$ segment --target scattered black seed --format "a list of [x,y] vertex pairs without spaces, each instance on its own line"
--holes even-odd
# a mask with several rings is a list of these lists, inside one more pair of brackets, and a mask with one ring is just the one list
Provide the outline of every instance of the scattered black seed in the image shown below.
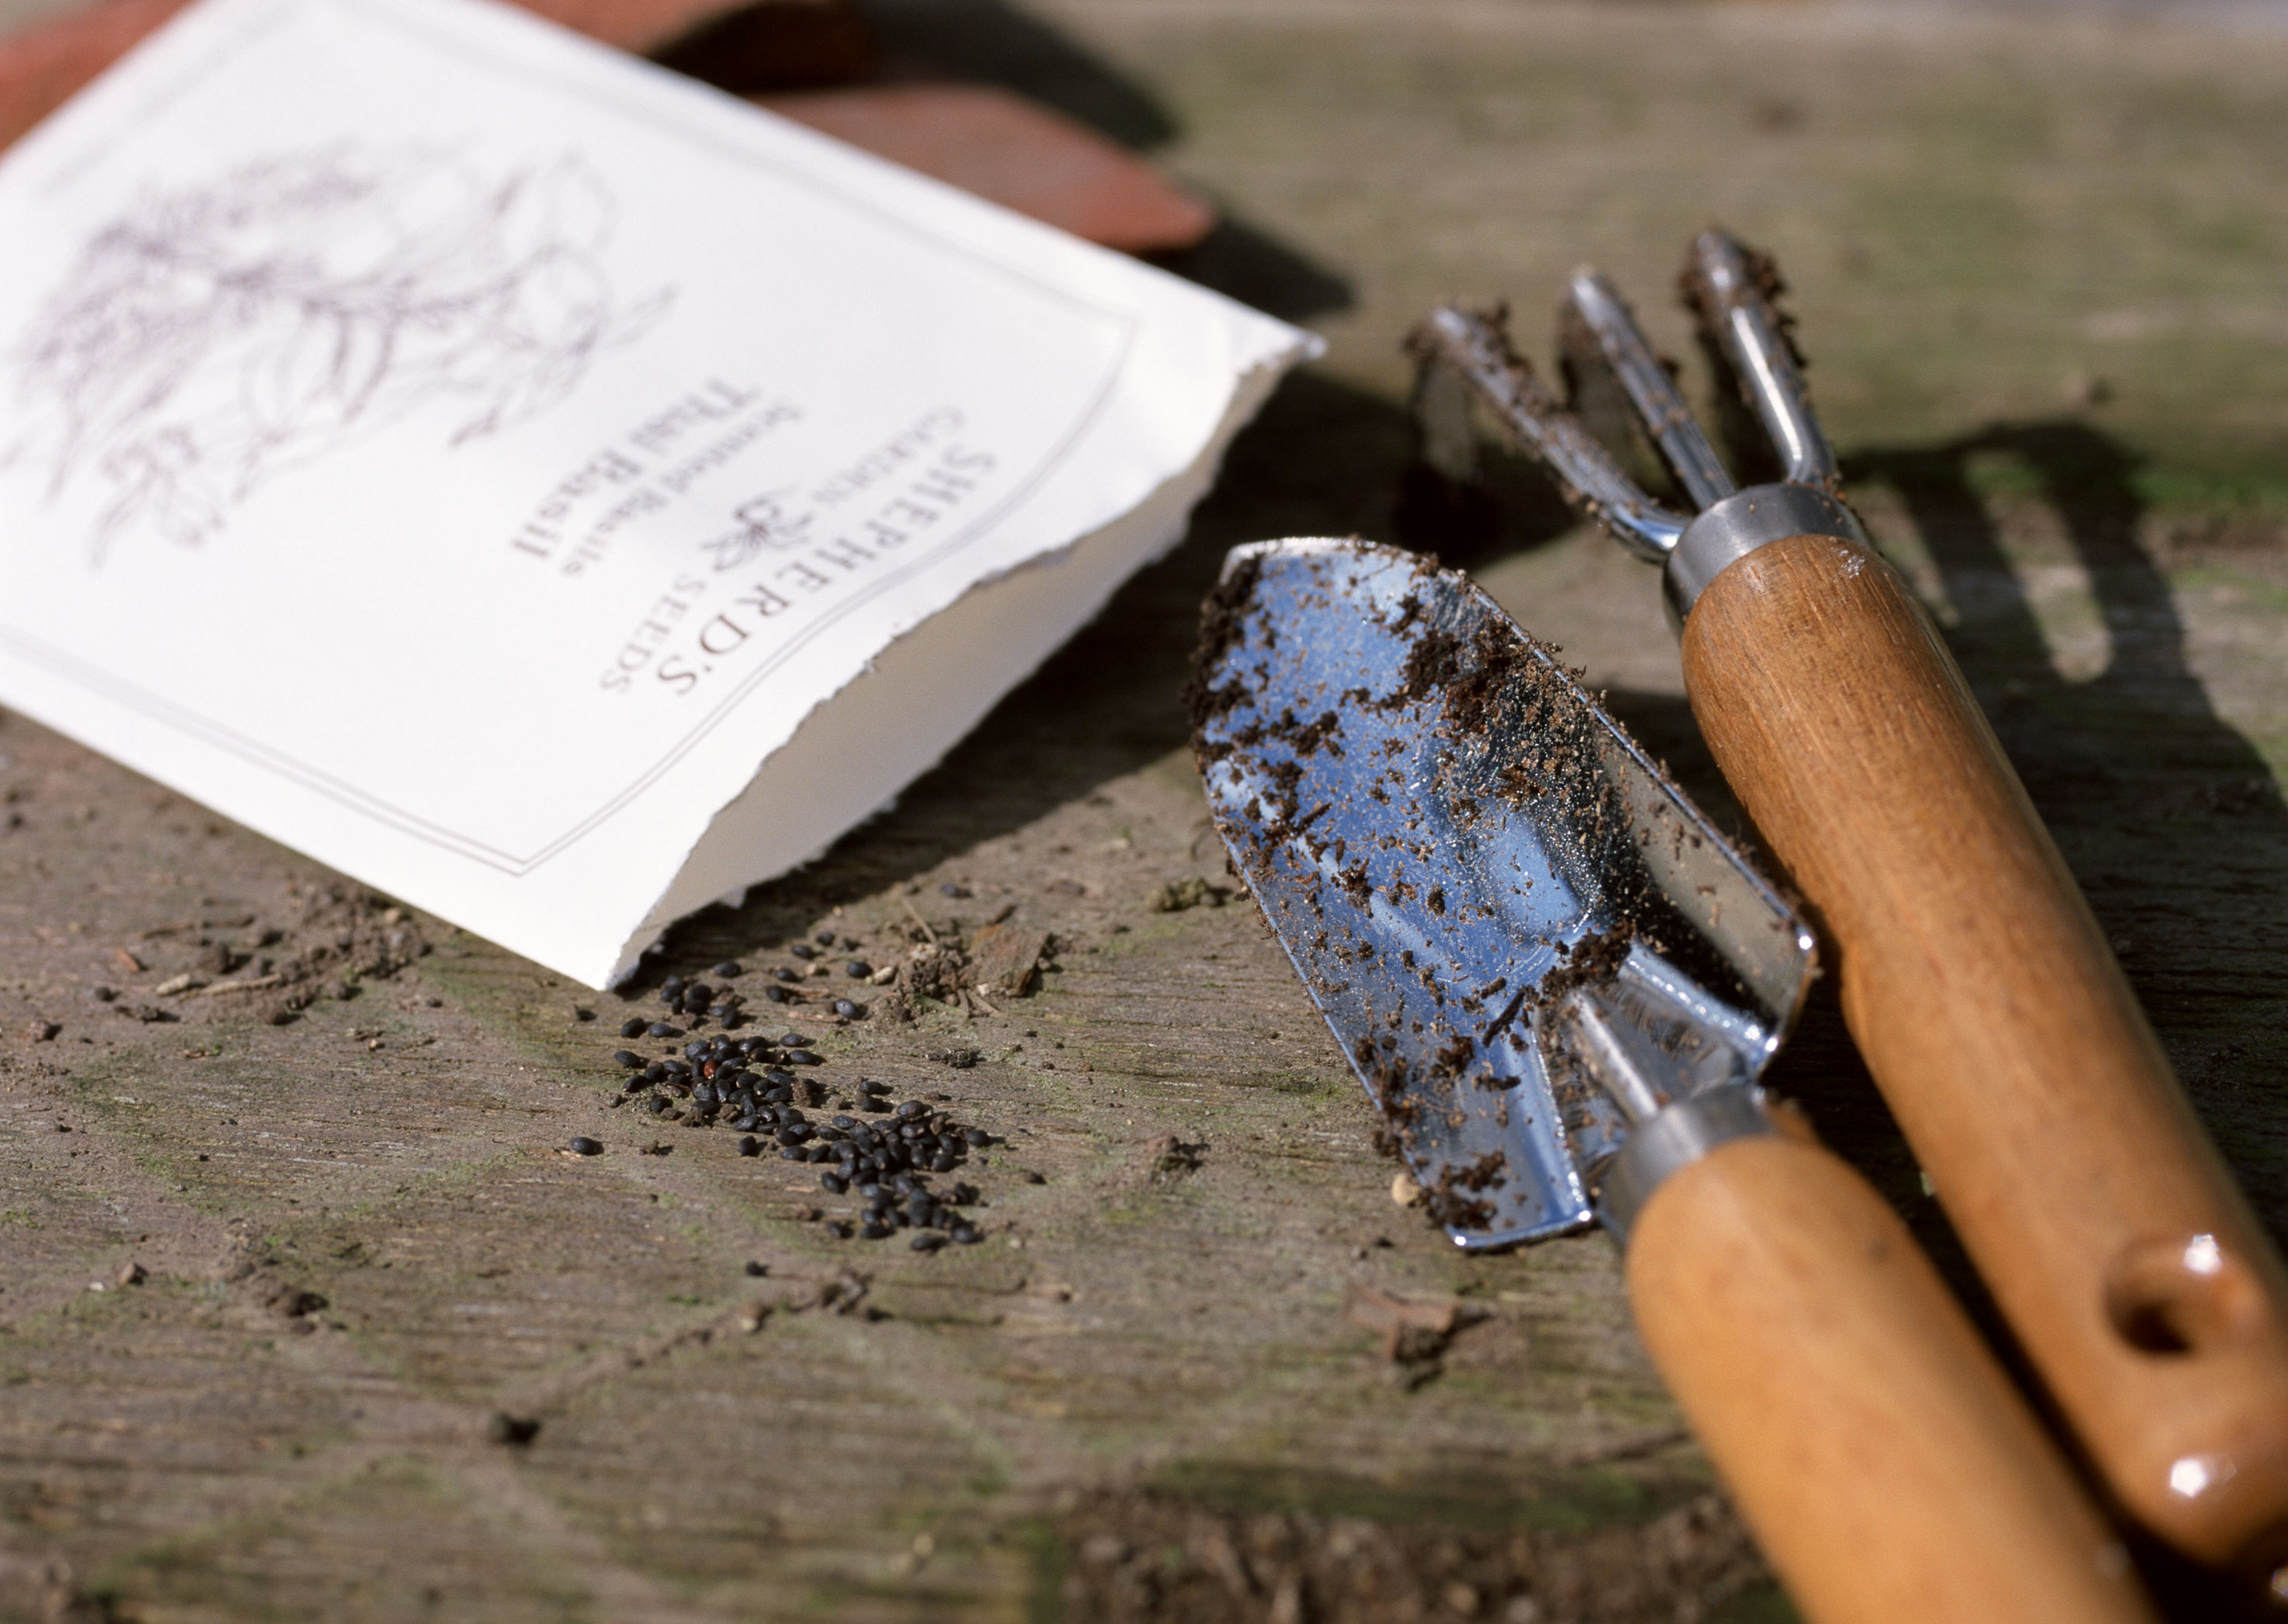
[[[751,1159],[775,1148],[783,1161],[817,1165],[821,1190],[836,1196],[854,1192],[865,1203],[859,1224],[830,1219],[823,1226],[839,1238],[882,1239],[908,1229],[914,1249],[927,1254],[949,1243],[974,1244],[983,1237],[974,1223],[956,1208],[977,1203],[980,1192],[966,1182],[935,1193],[926,1181],[960,1167],[971,1150],[995,1143],[988,1131],[956,1121],[948,1112],[918,1098],[896,1103],[889,1082],[861,1077],[849,1085],[853,1098],[834,1098],[838,1115],[814,1124],[793,1104],[798,1096],[822,1101],[832,1092],[815,1083],[799,1083],[790,1069],[825,1065],[808,1035],[790,1028],[777,1036],[696,1035],[655,1061],[626,1050],[614,1051],[613,1061],[630,1073],[624,1092],[632,1097],[648,1087],[689,1097],[687,1113],[658,1092],[637,1101],[657,1118],[697,1128],[725,1120],[737,1135],[736,1154]],[[714,1018],[728,1028],[744,1017],[733,990],[670,977],[660,987],[662,998],[692,1026]],[[669,1023],[635,1018],[623,1026],[624,1034],[680,1040],[687,1034]],[[838,945],[834,932],[821,931],[815,942],[790,944],[790,950],[808,960]],[[830,1007],[844,1020],[864,1018],[866,1007],[852,999],[836,999]],[[767,982],[764,996],[781,1004],[800,997]],[[866,960],[852,958],[843,967],[854,978],[873,973]],[[602,1153],[602,1145],[582,1137],[571,1147],[582,1155]],[[719,979],[741,973],[738,964],[727,961],[709,971]],[[795,1216],[816,1222],[826,1216],[816,1208],[803,1208]],[[673,1147],[655,1141],[643,1153],[664,1155]],[[842,936],[843,948],[860,947],[859,938]],[[796,970],[780,970],[789,981],[801,978]],[[864,1120],[894,1113],[888,1123]]]
[[598,1140],[585,1137],[574,1137],[569,1143],[569,1149],[575,1153],[581,1156],[592,1156],[601,1153],[604,1147]]
[[735,978],[743,973],[742,967],[737,962],[726,960],[712,966],[709,973],[720,978]]
[[815,958],[817,955],[817,949],[806,941],[797,941],[790,944],[788,950],[795,957],[806,961]]
[[966,888],[954,882],[941,883],[940,888],[941,894],[950,898],[966,898],[972,894]]
[[536,1418],[512,1416],[504,1413],[495,1413],[491,1418],[489,1430],[490,1437],[495,1443],[515,1446],[528,1446],[536,1438],[542,1423]]
[[621,1025],[620,1033],[624,1038],[636,1038],[644,1034],[649,1024],[642,1018],[633,1016]]

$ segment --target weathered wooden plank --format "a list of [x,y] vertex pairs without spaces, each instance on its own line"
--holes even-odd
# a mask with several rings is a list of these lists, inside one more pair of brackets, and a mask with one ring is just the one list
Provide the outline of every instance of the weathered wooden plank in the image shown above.
[[[1196,533],[900,803],[814,868],[678,932],[671,965],[783,964],[790,937],[830,928],[883,964],[910,947],[911,909],[952,935],[995,916],[1055,939],[1038,993],[818,1032],[832,1087],[870,1074],[1007,1137],[973,1162],[987,1242],[931,1256],[826,1234],[837,1201],[800,1168],[609,1104],[623,1005],[385,904],[15,717],[1,722],[0,1027],[0,1617],[653,1618],[1676,1618],[1725,1601],[1758,1609],[1757,1565],[1627,1329],[1609,1246],[1593,1235],[1501,1259],[1462,1259],[1389,1196],[1362,1097],[1245,901],[1156,908],[1186,882],[1227,883],[1185,757],[1177,695],[1196,606],[1225,544],[1278,533],[1405,535],[1471,565],[1529,626],[1562,645],[1712,811],[1733,816],[1691,728],[1650,575],[1567,522],[1526,473],[1498,464],[1499,523],[1471,529],[1408,493],[1394,336],[1424,302],[1456,291],[1545,299],[1573,257],[1593,251],[1651,304],[1673,253],[1712,205],[1789,255],[1823,391],[1871,522],[1938,612],[2236,1170],[2281,1233],[2288,953],[2279,904],[2288,879],[2288,552],[2248,471],[2275,448],[2264,394],[2278,359],[2238,257],[2155,226],[2174,170],[2122,130],[2171,130],[2200,151],[2204,209],[2268,242],[2271,123],[2239,116],[2273,71],[2220,34],[1982,22],[1944,35],[1791,7],[1784,26],[1733,10],[1267,5],[1059,0],[1053,28],[988,6],[881,13],[896,39],[1044,92],[1203,180],[1244,224],[1189,264],[1288,309],[1321,308],[1347,284],[1333,366],[1294,381],[1235,450]],[[1831,1010],[1816,1009],[1777,1077],[1969,1282]],[[1436,1361],[1385,1359],[1362,1288],[1463,1310]],[[2103,181],[2137,207],[1994,226],[1982,196]],[[2115,378],[2117,402],[2059,418],[2069,364]],[[2030,124],[2009,67],[2061,39]],[[284,981],[244,994],[158,995],[179,974]],[[1896,212],[1903,179],[1945,162],[1932,213]],[[2121,338],[2088,336],[2109,308],[2177,313]],[[1757,111],[1778,51],[1797,110]],[[393,976],[352,972],[428,946]],[[2097,250],[2116,282],[2077,280]],[[249,963],[203,970],[217,943]]]

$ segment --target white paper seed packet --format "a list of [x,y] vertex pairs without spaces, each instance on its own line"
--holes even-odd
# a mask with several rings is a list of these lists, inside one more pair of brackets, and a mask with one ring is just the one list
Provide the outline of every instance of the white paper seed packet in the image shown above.
[[674,918],[813,858],[924,770],[1181,529],[1228,439],[1315,341],[1302,332],[487,0],[201,0],[0,161],[0,701],[277,839],[592,986],[618,979]]

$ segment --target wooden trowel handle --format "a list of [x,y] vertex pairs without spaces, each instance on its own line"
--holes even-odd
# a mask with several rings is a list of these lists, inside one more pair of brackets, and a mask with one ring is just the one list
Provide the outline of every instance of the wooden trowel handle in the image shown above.
[[1833,537],[1803,535],[1759,547],[1724,569],[1691,608],[1682,642],[1688,693],[1719,766],[1823,928],[1846,1018],[1873,1075],[1998,1303],[2106,1481],[2133,1515],[2197,1560],[2271,1573],[2288,1557],[2288,1277],[2195,1118],[2089,910],[1951,658],[1898,576],[1871,551]]
[[1638,1327],[1659,1368],[1798,1606],[1813,1624],[1894,1624],[1908,1619],[1963,1624],[2114,1624],[2153,1619],[2124,1551],[1896,1216],[1839,1160],[1815,1145],[1768,1136],[1729,1141],[1664,1180],[1640,1213],[1626,1249],[1628,1288]]

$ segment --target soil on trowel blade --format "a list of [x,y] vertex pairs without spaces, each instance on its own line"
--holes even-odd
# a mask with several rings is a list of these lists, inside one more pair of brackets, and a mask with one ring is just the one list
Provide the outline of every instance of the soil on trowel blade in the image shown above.
[[[1578,847],[1582,866],[1604,872],[1608,907],[1634,916],[1643,899],[1635,865],[1614,860],[1628,814],[1616,802],[1595,751],[1582,735],[1584,695],[1545,649],[1498,614],[1459,633],[1424,614],[1427,581],[1403,600],[1392,630],[1409,639],[1394,690],[1379,697],[1348,690],[1341,702],[1383,711],[1435,705],[1432,726],[1455,740],[1506,735],[1520,741],[1521,755],[1495,775],[1495,795],[1512,803],[1562,795],[1571,809],[1564,837]],[[1343,754],[1342,712],[1331,709],[1307,720],[1290,709],[1226,732],[1235,712],[1262,700],[1235,654],[1251,646],[1269,651],[1294,630],[1279,627],[1257,598],[1262,560],[1240,558],[1203,604],[1199,645],[1185,696],[1202,770],[1235,757],[1251,762],[1266,788],[1222,825],[1244,871],[1270,872],[1276,845],[1299,837],[1343,863],[1339,843],[1323,849],[1309,829],[1327,809],[1302,805],[1303,758],[1321,749]],[[1397,1156],[1413,1141],[1424,1110],[1444,1110],[1434,1097],[1460,1086],[1476,1052],[1513,1022],[1525,1027],[1572,988],[1611,978],[1641,931],[1628,919],[1567,947],[1539,986],[1521,989],[1498,1009],[1464,998],[1461,1011],[1490,1023],[1446,1034],[1431,1073],[1417,1077],[1386,1034],[1357,1036],[1351,1054],[1386,1119],[1377,1146]],[[1434,1223],[1467,1230],[1490,1224],[1496,1209],[1482,1196],[1506,1177],[1504,1156],[1498,1152],[1468,1167],[1448,1167],[1424,1192],[1423,1208]],[[1367,907],[1370,885],[1363,860],[1336,869],[1331,878],[1353,908]],[[1391,837],[1418,846],[1424,836],[1421,817],[1392,801],[1388,821]],[[1482,800],[1449,790],[1449,801],[1466,820],[1483,815]],[[1313,879],[1305,899],[1324,922],[1320,880]],[[1426,555],[1414,562],[1419,578],[1437,575],[1437,560]],[[1442,887],[1431,893],[1431,911],[1442,918],[1448,907]]]

